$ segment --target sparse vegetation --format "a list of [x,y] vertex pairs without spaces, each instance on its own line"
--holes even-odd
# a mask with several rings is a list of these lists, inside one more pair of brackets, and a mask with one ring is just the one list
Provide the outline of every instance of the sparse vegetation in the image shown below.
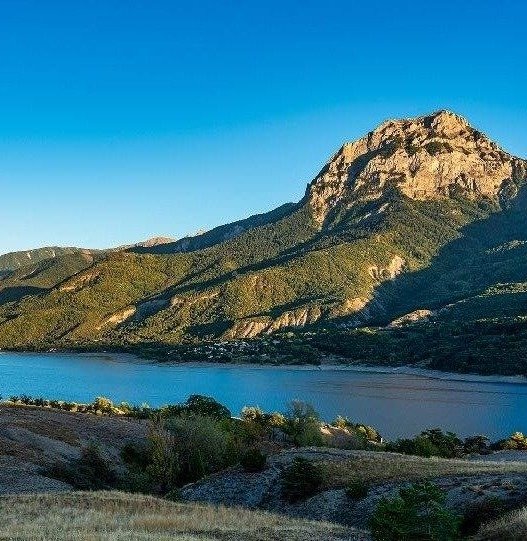
[[[79,421],[93,425],[112,426],[116,423],[139,436],[110,451],[100,438],[98,445],[85,445],[80,458],[66,463],[62,460],[44,473],[80,489],[93,490],[116,488],[130,492],[157,495],[177,503],[193,497],[187,491],[212,490],[206,486],[222,487],[223,478],[228,483],[258,482],[260,470],[267,469],[262,478],[275,475],[274,487],[280,488],[280,498],[302,510],[303,501],[319,493],[339,489],[345,492],[351,510],[358,505],[368,505],[370,495],[374,496],[383,484],[413,481],[421,483],[444,477],[455,479],[497,475],[512,481],[497,485],[489,484],[491,491],[484,499],[474,499],[475,504],[464,508],[460,532],[468,535],[476,531],[483,519],[497,517],[518,500],[517,487],[522,485],[521,476],[527,475],[527,463],[470,461],[451,458],[413,456],[382,452],[383,444],[375,444],[377,451],[341,451],[325,448],[295,449],[292,436],[282,431],[291,423],[298,428],[305,421],[312,430],[318,417],[309,405],[303,403],[292,405],[287,415],[266,413],[255,407],[245,407],[241,419],[224,416],[224,409],[211,398],[196,397],[186,402],[149,411],[145,419],[142,414],[137,418],[134,408],[129,406],[129,414],[117,413],[111,399],[96,399],[99,415],[78,415]],[[484,437],[478,436],[463,441],[453,435],[434,428],[421,434],[446,455],[483,449],[485,453],[491,452]],[[38,419],[39,408],[28,407],[20,401],[18,406],[4,406],[5,410],[24,412],[24,417]],[[43,418],[63,418],[76,427],[75,414],[46,411],[50,406],[41,406]],[[54,421],[45,433],[78,445],[75,438],[56,427]],[[342,432],[364,426],[339,417],[333,424]],[[188,404],[208,405],[205,411],[222,415],[209,416],[192,413],[187,409]],[[501,495],[511,493],[508,506],[500,507],[498,499],[492,495],[492,489]],[[474,497],[485,492],[475,479],[473,488],[467,485]],[[372,427],[364,427],[362,433],[374,437],[379,436]],[[273,456],[269,460],[271,467],[265,468],[267,451]],[[119,428],[115,442],[119,445],[123,434]],[[185,485],[191,481],[201,481],[192,488]],[[318,431],[328,428],[318,420]],[[32,404],[30,397],[23,397],[23,402]],[[401,521],[410,511],[403,509]],[[120,462],[114,453],[120,449]]]
[[524,541],[527,537],[527,507],[510,512],[497,519],[490,520],[483,524],[475,535],[469,539],[473,541],[504,540],[511,541]]
[[441,429],[437,428],[424,431],[413,439],[400,439],[394,442],[388,443],[385,450],[396,452],[427,457],[434,456],[446,458],[458,458],[464,455],[464,450],[463,441],[455,434],[451,432],[444,433]]
[[62,463],[57,463],[47,471],[47,475],[65,482],[80,490],[100,490],[114,488],[118,482],[118,477],[110,462],[102,456],[99,448],[96,445],[92,444],[82,450],[80,458],[68,464]]
[[416,456],[398,455],[377,452],[358,456],[342,461],[324,461],[320,463],[323,473],[323,489],[346,488],[355,481],[359,480],[371,485],[387,482],[406,481],[419,481],[444,476],[461,475],[520,473],[527,473],[527,463],[503,462],[470,461],[455,459],[445,459],[434,457],[428,458]]

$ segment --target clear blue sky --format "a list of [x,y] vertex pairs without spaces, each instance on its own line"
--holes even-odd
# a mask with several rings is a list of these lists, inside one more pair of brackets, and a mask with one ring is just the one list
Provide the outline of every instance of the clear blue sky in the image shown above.
[[519,0],[418,2],[370,1],[225,1],[87,0],[81,1],[0,0],[0,253],[45,245],[113,246],[157,235],[180,236],[267,210],[302,196],[305,186],[340,143],[358,137],[386,118],[413,116],[442,108],[454,109],[498,141],[507,151],[527,157],[527,3]]

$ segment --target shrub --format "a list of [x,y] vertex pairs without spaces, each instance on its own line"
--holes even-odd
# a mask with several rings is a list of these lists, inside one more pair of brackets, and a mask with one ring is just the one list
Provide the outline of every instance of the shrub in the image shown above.
[[486,436],[479,435],[466,438],[463,443],[463,452],[466,454],[484,454],[490,452],[489,445],[489,440]]
[[437,456],[447,458],[453,458],[463,456],[463,443],[456,434],[449,432],[443,433],[441,429],[437,428],[424,431],[413,439],[400,439],[394,442],[390,442],[386,446],[387,451],[397,452],[406,454],[426,457]]
[[149,458],[149,462],[145,470],[151,478],[159,487],[160,492],[164,494],[171,490],[177,485],[180,469],[178,451],[176,447],[176,441],[175,437],[161,426],[154,429],[149,435],[150,454]]
[[348,485],[345,491],[347,497],[354,500],[359,500],[364,498],[368,495],[369,487],[367,483],[362,480],[355,480]]
[[111,400],[105,397],[96,397],[92,405],[93,409],[97,412],[98,411],[104,413],[114,413],[114,408],[113,404]]
[[94,444],[91,444],[82,450],[80,458],[68,464],[58,463],[53,466],[48,470],[47,475],[70,484],[76,488],[84,490],[99,490],[113,488],[117,486],[118,478],[116,473],[102,456],[98,447]]
[[210,417],[219,419],[226,418],[231,418],[231,413],[229,409],[212,398],[210,397],[199,395],[191,395],[184,404],[184,407],[187,413],[193,414],[206,417]]
[[265,426],[267,424],[267,420],[266,415],[260,407],[256,406],[245,406],[242,410],[241,417],[244,422],[253,423]]
[[129,466],[145,469],[150,461],[150,447],[145,444],[140,444],[129,442],[123,446],[120,453],[122,460]]
[[316,493],[322,484],[322,473],[320,467],[312,462],[304,458],[298,457],[293,460],[291,465],[282,473],[282,495],[288,501],[293,502],[308,498]]
[[445,496],[441,490],[433,484],[427,483],[418,483],[400,490],[398,495],[392,498],[385,498],[381,499],[371,519],[370,523],[372,536],[375,541],[407,541],[411,540],[430,541],[451,541],[459,539],[459,529],[460,521],[459,517],[448,510],[444,505]]
[[393,442],[388,442],[386,445],[386,451],[400,453],[425,457],[429,457],[435,455],[437,456],[438,450],[428,439],[417,435],[414,439],[400,439]]
[[251,448],[243,452],[240,458],[240,462],[244,470],[248,472],[256,472],[261,471],[265,468],[267,460],[267,456],[260,451],[259,449],[255,448]]
[[358,423],[354,423],[347,418],[341,416],[337,416],[335,420],[330,425],[343,430],[347,430],[350,432],[355,434],[359,437],[364,439],[365,444],[368,442],[376,442],[380,443],[382,439],[378,431],[374,428],[368,425]]
[[247,407],[247,406],[242,409],[241,418],[243,422],[244,436],[247,442],[251,443],[264,439],[267,434],[271,432],[272,429],[269,423],[269,416],[262,411],[259,407]]
[[355,424],[353,427],[359,434],[363,434],[368,441],[381,442],[382,438],[378,431],[374,428],[368,425],[359,424]]
[[508,438],[497,443],[496,447],[501,450],[527,450],[527,437],[521,432],[515,432]]
[[448,458],[455,458],[463,455],[463,442],[454,432],[448,432],[444,433],[439,427],[434,429],[430,429],[421,433],[421,436],[426,438],[437,448],[437,456]]
[[348,419],[339,415],[335,418],[335,420],[330,424],[333,426],[340,429],[344,429],[348,428],[350,423]]
[[289,412],[285,415],[285,422],[282,429],[291,439],[296,446],[320,446],[324,445],[324,439],[321,432],[320,419],[318,414],[314,408],[309,404],[299,401],[293,401],[290,406]]
[[239,458],[239,451],[230,430],[230,418],[228,425],[216,418],[188,414],[183,416],[170,419],[166,421],[166,427],[173,435],[175,439],[174,447],[177,453],[179,468],[179,483],[183,483],[195,481],[206,475],[214,472],[236,463]]
[[446,142],[432,141],[426,144],[425,143],[425,148],[429,154],[433,156],[442,152],[451,152],[452,148],[450,144]]

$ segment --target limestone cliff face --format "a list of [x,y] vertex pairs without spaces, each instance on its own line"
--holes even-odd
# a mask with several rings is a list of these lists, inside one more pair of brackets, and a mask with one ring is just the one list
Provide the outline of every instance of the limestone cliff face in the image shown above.
[[527,161],[512,156],[501,149],[485,135],[471,127],[462,117],[447,111],[440,111],[431,115],[411,119],[386,121],[376,129],[357,141],[344,144],[307,188],[304,200],[308,202],[318,223],[322,225],[331,209],[338,204],[351,204],[358,200],[377,199],[389,185],[395,187],[408,197],[420,200],[447,197],[456,194],[471,198],[509,199],[517,194],[519,184],[527,178]]

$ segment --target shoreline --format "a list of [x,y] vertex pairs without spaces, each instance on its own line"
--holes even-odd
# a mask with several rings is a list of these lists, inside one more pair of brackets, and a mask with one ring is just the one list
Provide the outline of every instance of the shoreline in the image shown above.
[[187,361],[162,361],[144,358],[136,354],[128,352],[96,351],[85,352],[71,351],[16,351],[0,350],[0,360],[3,355],[66,356],[71,355],[85,357],[107,357],[118,362],[128,362],[164,366],[199,368],[248,368],[261,370],[276,369],[303,371],[334,371],[379,374],[415,376],[421,378],[448,381],[470,382],[496,384],[527,384],[527,377],[519,375],[511,376],[497,374],[485,375],[470,373],[459,373],[421,368],[410,365],[394,366],[359,364],[344,364],[323,363],[319,365],[307,364],[274,364],[239,362]]

